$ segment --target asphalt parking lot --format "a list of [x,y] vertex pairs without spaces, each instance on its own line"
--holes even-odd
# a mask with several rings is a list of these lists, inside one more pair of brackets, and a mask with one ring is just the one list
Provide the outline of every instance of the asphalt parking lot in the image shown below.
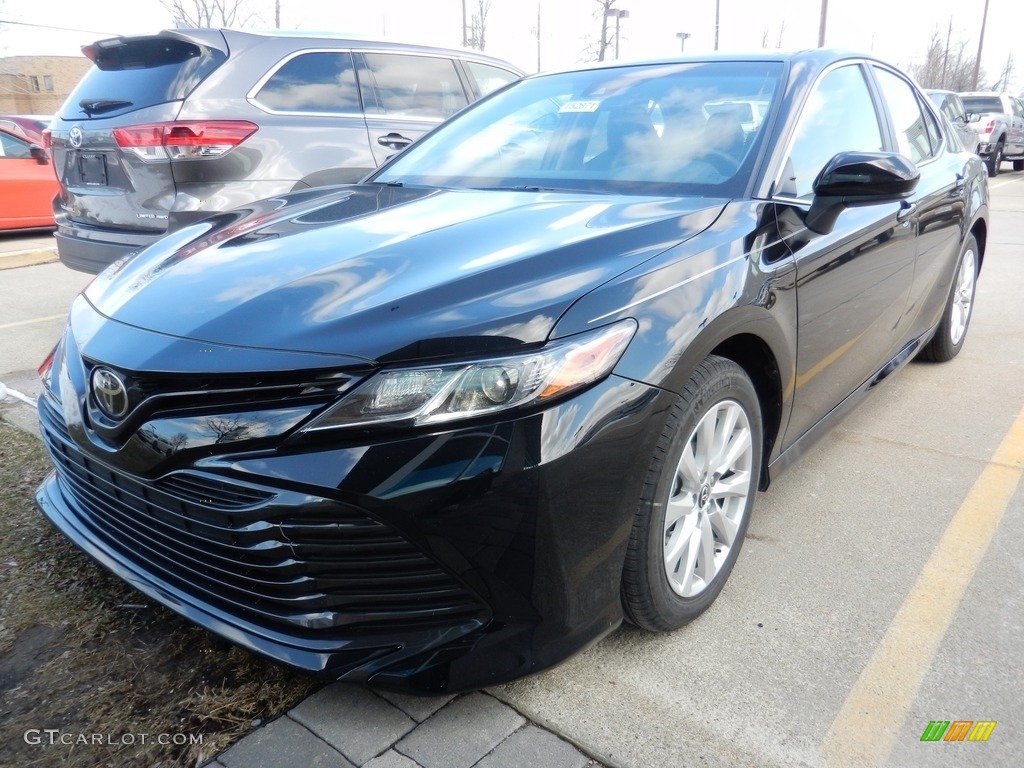
[[[1024,745],[1024,490],[1024,325],[1020,299],[1024,278],[1024,171],[992,178],[991,231],[968,340],[959,358],[946,365],[910,363],[759,498],[744,549],[729,584],[713,608],[691,626],[669,635],[653,635],[625,628],[555,670],[490,691],[530,719],[562,735],[607,765],[634,768],[673,766],[973,766],[1018,765]],[[3,268],[10,237],[0,235],[0,382],[30,397],[38,391],[34,371],[58,336],[70,300],[91,278],[53,263]],[[996,723],[986,741],[921,741],[931,721]],[[0,406],[0,417],[31,424],[31,407],[11,397]]]

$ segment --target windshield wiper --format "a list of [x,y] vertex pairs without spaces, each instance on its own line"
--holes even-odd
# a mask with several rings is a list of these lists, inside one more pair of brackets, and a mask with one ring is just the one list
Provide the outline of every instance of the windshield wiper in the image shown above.
[[79,102],[79,105],[86,114],[91,117],[95,114],[106,112],[125,107],[132,106],[133,102],[125,100],[111,99],[84,99]]

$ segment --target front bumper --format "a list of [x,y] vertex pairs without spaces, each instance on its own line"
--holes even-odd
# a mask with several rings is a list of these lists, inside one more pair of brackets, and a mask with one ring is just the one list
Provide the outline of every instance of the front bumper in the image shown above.
[[[123,455],[90,431],[86,410],[63,406],[51,391],[40,399],[41,431],[57,470],[39,488],[37,502],[51,522],[97,561],[153,599],[224,638],[274,660],[323,676],[420,693],[466,690],[502,682],[552,666],[606,634],[620,623],[619,581],[635,507],[664,412],[672,398],[659,390],[614,376],[579,395],[539,413],[494,423],[352,443],[337,435],[308,444],[293,441],[274,449],[232,443],[177,453],[165,444],[166,466],[138,472],[139,455]],[[138,445],[128,440],[125,451],[138,454]]]

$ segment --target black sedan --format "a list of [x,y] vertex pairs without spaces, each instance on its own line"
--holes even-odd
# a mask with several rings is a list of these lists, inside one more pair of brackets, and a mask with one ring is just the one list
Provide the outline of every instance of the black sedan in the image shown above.
[[336,678],[419,692],[457,691],[507,680],[552,666],[627,621],[652,630],[675,630],[703,612],[719,595],[738,557],[757,492],[890,374],[913,357],[949,361],[963,346],[988,233],[988,183],[980,158],[964,151],[921,91],[890,65],[862,56],[817,51],[606,66],[531,77],[504,88],[440,127],[360,184],[297,192],[193,224],[106,271],[75,301],[64,336],[43,368],[42,431],[56,469],[36,495],[45,515],[86,552],[155,600],[235,643],[295,667]]

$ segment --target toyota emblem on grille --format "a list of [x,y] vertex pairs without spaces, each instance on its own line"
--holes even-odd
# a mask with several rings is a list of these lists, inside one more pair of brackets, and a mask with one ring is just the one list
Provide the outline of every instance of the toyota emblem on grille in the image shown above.
[[120,376],[112,370],[105,368],[98,368],[91,374],[91,383],[92,393],[102,413],[112,419],[119,419],[126,415],[129,409],[129,399],[126,387]]
[[75,148],[81,147],[83,139],[83,132],[81,128],[76,126],[71,128],[68,135],[68,141],[71,146]]

